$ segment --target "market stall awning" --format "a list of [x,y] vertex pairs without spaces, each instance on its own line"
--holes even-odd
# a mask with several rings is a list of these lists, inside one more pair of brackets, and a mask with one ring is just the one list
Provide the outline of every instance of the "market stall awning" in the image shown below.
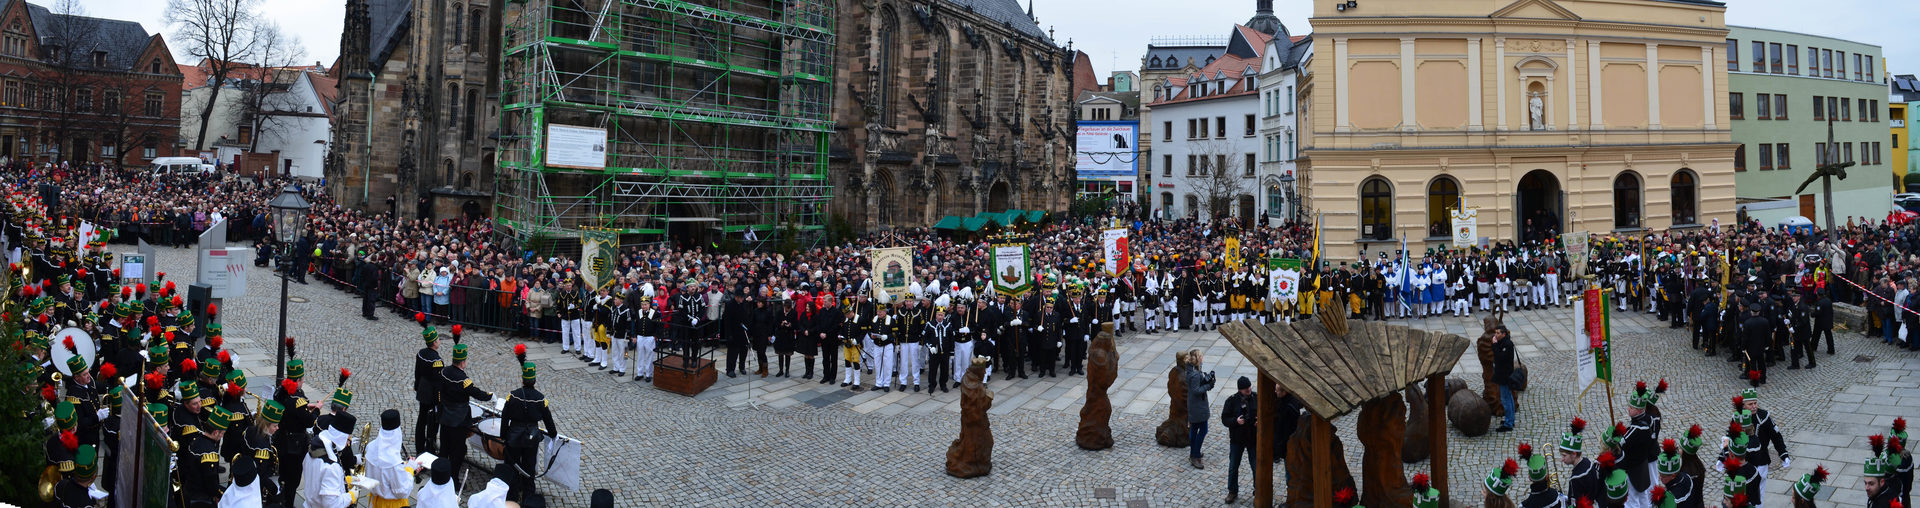
[[1004,213],[998,213],[982,212],[981,214],[975,217],[987,220],[988,222],[1002,226],[1007,226],[1013,223],[1006,217]]
[[1012,209],[1004,212],[1005,222],[1009,224],[1016,224],[1025,221],[1025,210]]
[[946,216],[941,219],[932,226],[933,229],[952,230],[960,228],[962,225],[962,218],[955,216]]
[[1345,335],[1335,335],[1319,320],[1263,325],[1255,321],[1230,322],[1219,330],[1237,350],[1282,389],[1297,396],[1313,415],[1329,420],[1359,408],[1369,401],[1386,397],[1432,375],[1449,373],[1472,342],[1463,336],[1371,321],[1350,321]]
[[1027,221],[1036,223],[1044,221],[1047,215],[1047,212],[1043,210],[1032,210],[1027,212]]
[[963,219],[961,229],[965,231],[978,231],[982,229],[991,227],[992,222],[989,219],[977,217]]

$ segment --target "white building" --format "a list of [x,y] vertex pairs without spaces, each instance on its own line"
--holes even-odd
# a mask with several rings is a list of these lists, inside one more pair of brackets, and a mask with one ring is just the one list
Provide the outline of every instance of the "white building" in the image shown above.
[[1297,114],[1305,107],[1298,102],[1297,83],[1312,49],[1310,36],[1289,37],[1283,26],[1279,34],[1269,41],[1264,56],[1263,72],[1258,76],[1258,89],[1260,98],[1261,142],[1257,199],[1264,199],[1270,225],[1278,225],[1302,212],[1297,203],[1299,197],[1295,172],[1298,152]]
[[[332,112],[329,108],[336,91],[335,81],[319,65],[273,68],[242,66],[220,87],[218,102],[208,120],[205,144],[199,143],[200,110],[216,89],[205,62],[198,65],[180,67],[186,81],[183,87],[181,136],[190,150],[199,145],[202,159],[221,161],[226,164],[246,164],[244,171],[263,171],[317,179],[322,177]],[[249,92],[263,86],[269,94],[258,100],[261,115],[249,115]]]
[[1230,35],[1225,54],[1186,77],[1164,77],[1157,83],[1159,92],[1146,107],[1152,110],[1153,133],[1154,181],[1152,209],[1159,217],[1214,219],[1232,217],[1250,220],[1269,213],[1268,203],[1254,195],[1260,192],[1263,168],[1260,157],[1262,146],[1260,115],[1262,110],[1259,82],[1266,55],[1275,36],[1238,24]]
[[331,105],[336,91],[334,78],[318,72],[300,72],[287,89],[276,93],[276,97],[267,102],[264,122],[274,122],[272,127],[259,129],[260,137],[253,153],[278,153],[279,167],[273,169],[280,174],[289,174],[295,177],[318,179],[323,178],[323,168],[331,130]]

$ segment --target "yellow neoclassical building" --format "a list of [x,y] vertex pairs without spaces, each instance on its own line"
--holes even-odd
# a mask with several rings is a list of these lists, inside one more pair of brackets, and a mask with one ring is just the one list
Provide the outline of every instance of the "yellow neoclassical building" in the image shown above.
[[1299,83],[1308,134],[1299,164],[1309,213],[1324,217],[1329,258],[1347,259],[1397,248],[1404,235],[1412,252],[1450,244],[1448,210],[1460,206],[1478,209],[1478,235],[1490,241],[1521,241],[1556,232],[1664,231],[1730,222],[1735,210],[1733,155],[1728,119],[1724,3],[1699,0],[1316,0],[1313,21],[1316,48]]

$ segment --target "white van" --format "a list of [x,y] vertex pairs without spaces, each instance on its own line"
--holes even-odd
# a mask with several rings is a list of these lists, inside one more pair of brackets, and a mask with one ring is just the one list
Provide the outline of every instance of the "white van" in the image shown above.
[[210,174],[214,172],[213,165],[203,163],[198,157],[162,157],[152,160],[151,171],[157,175],[182,174],[191,174],[195,173]]

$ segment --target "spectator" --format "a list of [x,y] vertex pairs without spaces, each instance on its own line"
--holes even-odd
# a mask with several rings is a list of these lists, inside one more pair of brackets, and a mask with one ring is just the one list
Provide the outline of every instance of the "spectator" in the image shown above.
[[1500,386],[1500,400],[1505,413],[1501,426],[1495,429],[1499,432],[1507,432],[1512,430],[1516,421],[1516,413],[1515,387],[1512,382],[1515,369],[1515,349],[1510,339],[1510,332],[1503,324],[1494,328],[1492,379]]
[[1243,455],[1251,455],[1256,439],[1257,400],[1252,390],[1252,381],[1243,375],[1237,382],[1238,391],[1224,402],[1221,417],[1222,423],[1229,431],[1230,444],[1229,453],[1229,468],[1226,504],[1234,504],[1238,497],[1240,466]]
[[1203,455],[1201,451],[1204,439],[1208,432],[1208,418],[1211,413],[1207,400],[1208,393],[1213,389],[1216,375],[1212,372],[1203,372],[1203,354],[1198,348],[1188,352],[1188,361],[1183,373],[1186,383],[1190,430],[1190,464],[1197,469],[1204,469]]

